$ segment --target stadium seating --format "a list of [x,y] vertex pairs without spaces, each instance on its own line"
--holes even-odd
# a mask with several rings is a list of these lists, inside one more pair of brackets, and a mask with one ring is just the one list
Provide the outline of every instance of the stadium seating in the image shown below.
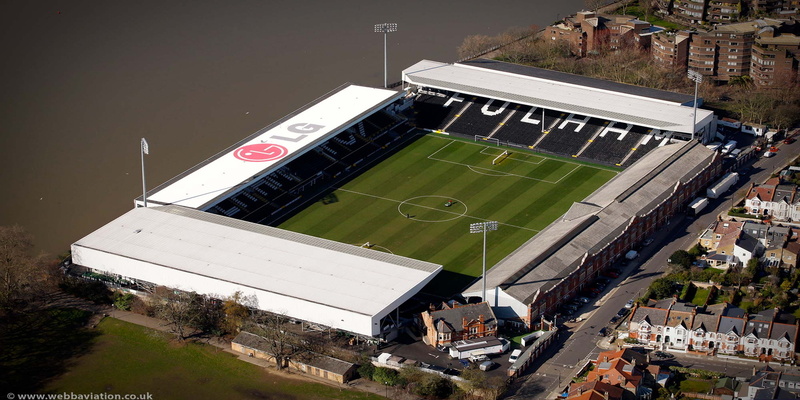
[[[447,126],[446,131],[454,133],[458,133],[466,135],[472,135],[489,136],[509,114],[515,108],[511,104],[501,101],[497,101],[485,98],[478,97],[472,98],[468,108],[467,108]],[[452,104],[451,107],[459,107],[459,109],[463,109],[464,104],[460,103],[458,105]]]
[[[465,102],[470,101],[463,96],[450,93],[441,93],[430,91],[418,95],[414,103],[413,109],[416,120],[416,126],[420,128],[436,130],[440,130],[455,117],[459,110],[463,108]],[[452,100],[455,95],[455,99],[464,98],[461,102]]]
[[388,145],[400,136],[391,129],[399,127],[398,131],[403,132],[409,131],[405,117],[379,110],[327,141],[319,144],[313,149],[299,156],[288,164],[249,184],[233,195],[206,211],[253,222],[270,224],[275,221],[291,209],[290,205],[300,200],[308,189],[326,187],[333,183],[341,174],[346,173],[371,156],[384,150]]
[[514,112],[493,135],[492,137],[501,141],[527,147],[533,145],[542,136],[541,117],[542,108],[536,108],[529,106],[514,105],[513,107],[509,106]]
[[550,152],[568,156],[576,155],[578,152],[588,141],[599,128],[600,120],[574,114],[559,113],[555,124],[548,122],[548,113],[546,113],[546,123],[551,126],[549,131],[536,147],[536,148]]

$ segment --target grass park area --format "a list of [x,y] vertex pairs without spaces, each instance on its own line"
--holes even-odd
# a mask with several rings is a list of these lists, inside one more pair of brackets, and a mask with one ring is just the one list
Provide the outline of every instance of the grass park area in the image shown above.
[[172,399],[176,398],[213,399],[380,399],[380,396],[362,392],[342,390],[338,388],[284,376],[266,371],[261,367],[239,360],[233,355],[212,346],[194,343],[176,344],[168,334],[107,317],[95,329],[99,334],[95,337],[90,350],[72,360],[65,372],[50,382],[41,392],[54,393],[88,393],[151,394],[153,399]]
[[580,201],[617,174],[618,170],[561,159],[545,157],[517,149],[509,149],[510,155],[502,155],[505,148],[432,134],[419,138],[396,154],[378,164],[281,224],[281,228],[354,245],[372,244],[372,249],[444,265],[444,270],[426,290],[442,294],[454,293],[480,275],[483,235],[470,233],[469,225],[476,222],[499,221],[498,231],[488,233],[487,266],[493,265],[525,242],[569,209],[573,202]]

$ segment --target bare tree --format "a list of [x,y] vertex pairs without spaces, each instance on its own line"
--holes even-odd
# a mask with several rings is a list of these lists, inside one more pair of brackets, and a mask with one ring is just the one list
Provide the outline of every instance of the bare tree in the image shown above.
[[179,340],[183,341],[194,331],[193,327],[198,320],[202,308],[198,302],[200,298],[196,293],[177,290],[161,286],[156,288],[155,293],[158,299],[155,308],[156,312],[156,316],[168,322],[171,326],[172,332],[178,336]]
[[584,4],[587,9],[591,11],[598,12],[599,8],[605,6],[608,2],[608,0],[585,0]]
[[5,312],[18,311],[27,307],[38,297],[55,288],[57,267],[52,262],[48,262],[43,255],[37,256],[32,256],[33,242],[32,236],[19,226],[0,226],[0,311]]
[[281,370],[288,366],[288,361],[293,357],[298,356],[308,351],[310,346],[313,342],[292,331],[289,317],[283,313],[278,313],[259,310],[253,310],[245,327],[246,330],[265,339],[266,351],[275,358],[276,369]]
[[484,35],[472,35],[466,37],[462,43],[457,49],[458,57],[462,59],[469,57],[475,56],[498,44],[496,38]]

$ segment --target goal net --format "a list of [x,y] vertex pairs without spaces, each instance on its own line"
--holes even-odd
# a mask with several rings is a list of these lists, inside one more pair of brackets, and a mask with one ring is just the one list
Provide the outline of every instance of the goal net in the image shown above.
[[507,150],[505,150],[493,160],[492,164],[495,165],[499,164],[501,162],[510,155],[509,151]]

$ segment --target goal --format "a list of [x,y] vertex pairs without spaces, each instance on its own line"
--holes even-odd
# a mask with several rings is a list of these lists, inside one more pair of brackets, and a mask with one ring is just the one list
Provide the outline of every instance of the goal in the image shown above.
[[492,162],[493,165],[497,165],[510,155],[509,151],[507,150],[505,150],[505,151],[496,157]]

